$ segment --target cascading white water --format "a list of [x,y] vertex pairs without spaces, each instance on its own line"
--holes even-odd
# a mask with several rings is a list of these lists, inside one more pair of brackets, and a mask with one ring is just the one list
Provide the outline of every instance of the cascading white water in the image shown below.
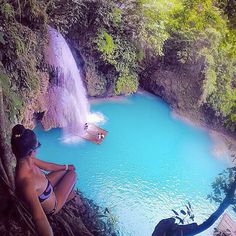
[[49,116],[53,116],[52,120],[57,124],[63,128],[64,132],[64,138],[69,138],[73,136],[79,136],[83,135],[84,129],[84,124],[89,121],[89,117],[91,117],[90,111],[90,107],[86,95],[86,91],[84,87],[82,82],[80,73],[77,67],[75,60],[69,47],[67,43],[61,34],[54,29],[50,27],[48,28],[49,36],[49,44],[46,53],[46,58],[49,64],[56,68],[57,68],[57,83],[50,88],[50,94],[49,109],[47,113]]

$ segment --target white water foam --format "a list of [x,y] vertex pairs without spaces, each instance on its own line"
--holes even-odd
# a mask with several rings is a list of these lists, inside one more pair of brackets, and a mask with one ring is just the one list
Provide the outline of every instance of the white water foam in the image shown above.
[[66,142],[75,141],[79,141],[84,132],[84,127],[85,123],[93,123],[97,124],[102,121],[104,121],[104,116],[100,113],[90,113],[90,106],[88,100],[86,96],[86,91],[83,85],[81,77],[80,72],[76,64],[75,60],[69,47],[66,41],[61,34],[54,29],[50,27],[48,28],[49,36],[49,44],[48,48],[46,52],[46,58],[49,64],[56,68],[57,68],[57,83],[53,86],[58,88],[53,90],[54,103],[49,105],[51,106],[48,108],[53,110],[53,112],[48,111],[48,114],[53,114],[53,120],[62,127],[64,132],[63,138]]

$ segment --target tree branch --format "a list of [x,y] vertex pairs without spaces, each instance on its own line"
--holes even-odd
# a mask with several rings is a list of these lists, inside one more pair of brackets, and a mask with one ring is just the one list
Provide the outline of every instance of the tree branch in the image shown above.
[[159,222],[154,231],[152,235],[153,236],[158,236],[171,235],[169,236],[175,235],[190,236],[198,234],[204,231],[213,225],[216,221],[229,206],[235,201],[234,197],[236,188],[236,177],[234,181],[235,182],[233,182],[229,191],[225,198],[216,211],[206,220],[201,224],[199,225],[195,224],[197,223],[185,225],[178,225],[175,223],[175,219],[165,219]]

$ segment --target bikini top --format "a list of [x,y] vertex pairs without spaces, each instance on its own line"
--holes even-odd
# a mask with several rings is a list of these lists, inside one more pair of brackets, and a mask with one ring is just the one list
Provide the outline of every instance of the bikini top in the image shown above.
[[48,179],[48,183],[46,188],[43,193],[38,196],[39,201],[42,202],[49,198],[52,192],[53,192],[53,188],[49,180]]

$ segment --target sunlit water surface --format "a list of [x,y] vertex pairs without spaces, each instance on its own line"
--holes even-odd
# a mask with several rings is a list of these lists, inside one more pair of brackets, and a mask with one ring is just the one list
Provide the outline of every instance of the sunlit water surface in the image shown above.
[[[92,110],[101,112],[107,117],[107,121],[103,126],[109,133],[102,144],[98,145],[85,141],[78,144],[65,144],[61,142],[61,129],[54,129],[48,132],[36,129],[39,140],[43,144],[38,154],[41,159],[58,163],[71,163],[76,166],[78,177],[77,185],[86,197],[94,200],[98,205],[109,208],[117,219],[117,226],[123,236],[150,236],[157,222],[162,219],[173,215],[172,209],[178,210],[189,201],[193,206],[196,222],[200,223],[213,212],[214,207],[206,198],[211,190],[211,183],[219,172],[225,168],[226,164],[216,158],[212,153],[213,144],[207,132],[187,124],[180,120],[173,118],[170,108],[163,102],[154,96],[137,94],[121,100],[105,100],[92,105]],[[206,232],[200,235],[207,235]]]

